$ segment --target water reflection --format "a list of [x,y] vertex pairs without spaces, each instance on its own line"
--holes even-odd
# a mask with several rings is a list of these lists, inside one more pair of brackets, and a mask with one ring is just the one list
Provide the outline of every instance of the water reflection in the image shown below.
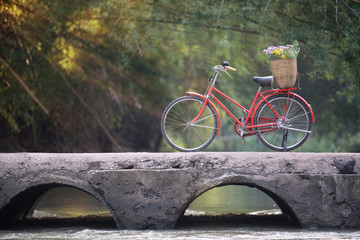
[[266,194],[258,189],[245,186],[235,185],[226,185],[228,186],[217,187],[205,192],[193,201],[189,206],[185,214],[186,215],[219,215],[232,213],[233,214],[281,214],[281,211],[276,203]]
[[[185,213],[185,215],[212,215],[235,214],[281,214],[279,207],[268,195],[258,189],[245,186],[235,185],[228,185],[211,189],[202,194],[191,203]],[[33,214],[29,217],[37,218],[48,217],[53,217],[64,218],[84,216],[88,215],[107,216],[112,216],[107,208],[98,200],[86,192],[70,187],[57,187],[50,190],[43,195],[34,208]]]
[[[92,239],[96,240],[117,239],[179,239],[183,240],[216,239],[220,240],[241,239],[354,239],[360,239],[360,232],[355,230],[308,230],[288,225],[281,224],[277,225],[261,224],[256,220],[257,224],[247,221],[247,224],[239,224],[235,222],[221,222],[215,225],[210,222],[198,223],[191,222],[181,226],[174,230],[149,230],[143,231],[121,230],[115,230],[115,226],[107,223],[103,226],[113,226],[109,228],[100,227],[98,231],[87,224],[85,229],[81,224],[73,226],[73,222],[64,225],[61,219],[52,225],[47,222],[39,222],[40,224],[30,225],[25,229],[20,228],[7,231],[0,231],[0,239]],[[261,191],[257,189],[244,186],[230,185],[212,189],[204,193],[192,202],[187,210],[190,212],[214,215],[231,213],[235,214],[250,213],[275,209],[280,213],[277,205],[271,198]],[[80,190],[68,187],[58,187],[50,190],[42,197],[35,207],[35,211],[58,216],[76,217],[82,215],[91,214],[110,215],[106,208],[100,202],[90,195]],[[272,215],[264,218],[274,218],[281,217],[281,215],[276,216]],[[98,226],[98,222],[94,226]]]
[[89,194],[85,192],[75,188],[67,187],[57,187],[51,189],[45,193],[34,207],[34,211],[30,217],[37,218],[49,217],[66,218],[73,218],[81,216],[93,215],[102,216],[111,216],[111,215],[107,208],[99,201],[95,198]]

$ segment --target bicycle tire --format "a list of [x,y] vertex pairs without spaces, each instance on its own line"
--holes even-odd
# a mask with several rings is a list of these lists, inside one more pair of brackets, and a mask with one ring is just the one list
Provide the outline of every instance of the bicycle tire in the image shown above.
[[164,110],[161,121],[161,130],[165,140],[170,146],[179,151],[186,152],[192,152],[199,151],[207,147],[213,140],[216,134],[218,127],[218,119],[215,111],[211,105],[207,104],[200,118],[193,124],[189,125],[190,121],[196,117],[200,110],[203,100],[202,98],[191,96],[184,96],[176,99],[169,104]]
[[281,116],[284,116],[284,109],[288,108],[286,113],[285,122],[283,122],[283,117],[277,118],[265,101],[261,103],[254,116],[254,125],[277,122],[277,126],[273,127],[259,127],[256,129],[257,135],[263,144],[270,149],[277,151],[291,151],[301,146],[306,141],[310,134],[312,125],[311,111],[302,100],[294,95],[289,96],[286,94],[278,94],[268,98],[267,100],[270,104]]

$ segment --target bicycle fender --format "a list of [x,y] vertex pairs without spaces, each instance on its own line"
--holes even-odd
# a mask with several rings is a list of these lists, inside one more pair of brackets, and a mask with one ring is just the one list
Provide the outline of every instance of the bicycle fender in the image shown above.
[[315,119],[313,111],[311,105],[309,103],[308,104],[306,100],[299,95],[294,93],[292,94],[294,95],[299,98],[299,99],[303,101],[303,103],[307,106],[310,111],[312,117],[312,121],[314,125],[315,123]]
[[[218,125],[217,136],[219,136],[220,132],[221,124],[221,120],[220,115],[217,108],[216,107],[213,102],[209,99],[208,98],[208,103],[214,108],[217,116],[218,121]],[[199,97],[203,99],[205,98],[204,95],[198,93],[190,92],[186,92],[187,94]]]
[[[310,104],[306,102],[306,100],[299,95],[295,93],[290,93],[290,95],[293,95],[297,97],[307,106],[310,111],[310,112],[312,119],[313,124],[315,124],[315,119],[314,114],[312,108]],[[258,108],[263,101],[264,103],[264,101],[262,98],[260,102],[259,100],[259,102],[256,106],[254,110],[252,115],[252,119],[251,123],[254,124],[254,120],[255,114]],[[265,95],[265,100],[266,99],[279,93],[273,93],[271,94],[270,94],[266,96]]]

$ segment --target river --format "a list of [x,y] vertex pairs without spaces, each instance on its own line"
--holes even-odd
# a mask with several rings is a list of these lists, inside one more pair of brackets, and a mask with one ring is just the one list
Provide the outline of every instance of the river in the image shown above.
[[[95,199],[89,195],[72,188],[60,188],[52,189],[40,199],[33,214],[29,219],[29,223],[6,230],[0,230],[0,239],[92,239],[96,240],[121,239],[159,239],[164,240],[169,239],[190,240],[213,239],[219,240],[236,239],[360,239],[360,230],[318,229],[303,229],[285,220],[275,202],[261,191],[247,187],[231,185],[215,188],[202,194],[190,204],[184,216],[173,230],[117,230],[111,216],[103,206]],[[82,221],[83,213],[91,214],[98,221]],[[240,219],[230,217],[233,215],[238,216],[242,214],[247,214]],[[102,217],[106,221],[99,221]],[[47,220],[49,216],[53,220]]]
[[42,228],[5,231],[0,231],[0,239],[85,239],[104,240],[115,239],[130,240],[143,239],[180,240],[190,240],[213,239],[219,240],[238,239],[328,239],[360,239],[360,231],[342,230],[306,230],[294,228],[268,227],[227,227],[223,226],[213,227],[203,227],[193,227],[184,229],[166,230],[145,230],[141,231],[127,230],[99,230],[75,227],[67,228]]

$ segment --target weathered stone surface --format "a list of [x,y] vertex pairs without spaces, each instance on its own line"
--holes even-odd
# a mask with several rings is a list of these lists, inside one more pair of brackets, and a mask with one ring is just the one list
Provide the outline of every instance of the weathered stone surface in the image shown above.
[[346,157],[342,158],[337,158],[334,160],[334,164],[335,166],[339,171],[339,173],[344,174],[350,174],[354,173],[355,160],[350,157]]
[[93,172],[93,177],[88,181],[91,185],[96,186],[94,190],[98,190],[106,196],[105,201],[115,209],[114,214],[119,221],[118,224],[127,229],[158,228],[173,228],[177,220],[184,210],[183,207],[186,203],[186,199],[192,197],[188,188],[195,177],[191,171],[167,169],[159,170],[149,170],[139,169],[141,170],[125,171],[121,170],[111,171],[97,171]]
[[[202,153],[113,153],[69,154],[37,153],[16,153],[0,154],[0,225],[12,219],[24,217],[41,194],[53,187],[61,185],[71,186],[84,190],[98,199],[109,209],[119,228],[132,229],[156,229],[173,228],[180,217],[191,202],[202,193],[214,187],[229,184],[237,184],[255,187],[265,192],[276,201],[284,213],[304,227],[360,227],[360,154],[341,153],[337,154],[321,153],[268,153],[238,152],[234,153],[204,152]],[[339,167],[338,162],[345,162],[344,167]]]

